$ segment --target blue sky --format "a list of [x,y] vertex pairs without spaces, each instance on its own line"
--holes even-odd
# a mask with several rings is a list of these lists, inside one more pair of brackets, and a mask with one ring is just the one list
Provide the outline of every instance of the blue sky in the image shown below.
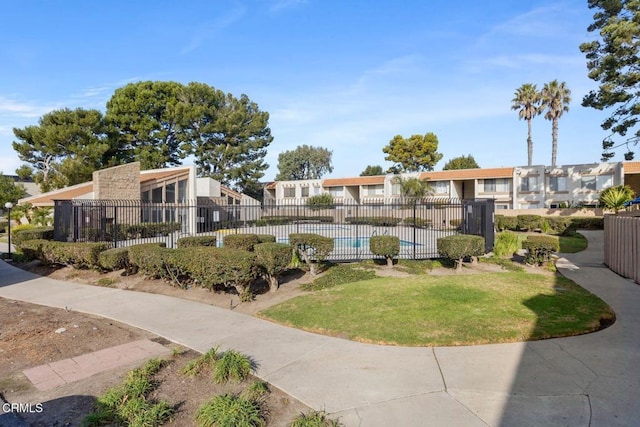
[[[396,135],[436,133],[443,158],[435,168],[439,171],[450,158],[471,153],[482,167],[527,165],[526,125],[510,107],[515,90],[526,81],[542,85],[556,78],[573,90],[570,110],[559,122],[558,164],[590,163],[599,161],[604,133],[599,124],[608,114],[580,106],[583,96],[598,85],[587,78],[586,62],[578,45],[595,37],[586,30],[593,18],[585,0],[480,2],[476,0],[444,1],[309,0],[111,1],[26,1],[5,3],[0,20],[0,171],[10,175],[21,163],[12,148],[13,128],[36,124],[40,116],[56,108],[103,108],[115,89],[131,82],[146,80],[198,81],[238,96],[244,93],[270,115],[270,128],[274,137],[266,159],[270,166],[264,180],[272,180],[277,172],[277,154],[303,144],[326,147],[333,151],[334,177],[358,175],[368,164],[390,167],[381,149]],[[533,121],[534,165],[551,163],[551,123],[540,116]],[[613,159],[622,160],[622,151]]]

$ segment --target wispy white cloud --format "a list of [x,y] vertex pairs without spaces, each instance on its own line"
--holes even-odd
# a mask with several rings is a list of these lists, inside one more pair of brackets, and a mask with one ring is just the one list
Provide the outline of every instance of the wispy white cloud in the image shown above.
[[585,61],[584,57],[579,55],[556,55],[548,54],[530,53],[528,54],[504,55],[482,58],[468,62],[468,70],[474,72],[481,72],[497,68],[520,69],[532,66],[532,65],[539,66],[549,65],[554,67],[561,66],[582,66]]
[[206,42],[208,41],[221,31],[231,26],[241,19],[246,14],[247,8],[243,5],[238,4],[230,10],[223,13],[215,19],[202,24],[195,29],[190,41],[179,53],[182,55],[189,53],[197,49]]
[[566,35],[569,31],[566,24],[567,17],[573,14],[571,8],[561,2],[559,2],[551,6],[546,6],[533,9],[494,26],[486,36],[495,36],[506,35],[517,36],[540,37],[558,37],[561,33]]
[[277,12],[285,9],[289,9],[308,3],[308,0],[275,0],[270,2],[269,11],[272,12]]
[[47,106],[32,102],[18,101],[13,99],[5,98],[0,96],[0,114],[14,116],[14,117],[31,118],[40,116],[49,111],[56,108],[58,106],[49,104]]

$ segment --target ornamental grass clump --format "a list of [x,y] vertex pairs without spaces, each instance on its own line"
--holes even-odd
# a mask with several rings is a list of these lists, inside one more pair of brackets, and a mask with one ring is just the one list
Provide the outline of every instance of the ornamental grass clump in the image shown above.
[[480,256],[484,254],[485,246],[485,241],[482,236],[470,235],[461,235],[453,235],[440,238],[437,239],[437,248],[440,255],[453,261],[456,261],[456,271],[461,271],[464,258],[472,258]]
[[381,235],[383,236],[372,236],[370,239],[370,251],[374,254],[385,258],[389,268],[393,268],[393,259],[397,257],[400,251],[400,241],[399,237],[395,236]]
[[519,242],[518,237],[515,233],[508,231],[504,231],[504,232],[497,234],[493,250],[495,256],[500,257],[511,257],[514,253],[518,251],[519,247]]

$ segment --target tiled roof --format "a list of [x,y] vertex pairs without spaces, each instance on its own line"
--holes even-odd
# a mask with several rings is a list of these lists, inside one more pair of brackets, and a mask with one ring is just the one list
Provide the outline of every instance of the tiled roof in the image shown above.
[[624,170],[624,174],[636,174],[640,173],[640,161],[635,161],[637,162],[624,162],[623,165]]
[[505,167],[503,168],[466,169],[441,171],[423,172],[420,175],[420,179],[432,181],[443,180],[479,179],[504,178],[509,178],[513,177],[514,167]]
[[322,184],[323,187],[348,186],[363,185],[375,185],[384,184],[385,176],[362,176],[364,177],[341,178],[337,178],[325,179]]
[[18,202],[23,203],[30,203],[35,206],[54,206],[54,200],[69,200],[93,192],[93,180],[85,183],[79,184],[61,189],[22,199]]
[[270,182],[265,185],[265,189],[269,190],[274,189],[276,189],[277,183],[275,182]]

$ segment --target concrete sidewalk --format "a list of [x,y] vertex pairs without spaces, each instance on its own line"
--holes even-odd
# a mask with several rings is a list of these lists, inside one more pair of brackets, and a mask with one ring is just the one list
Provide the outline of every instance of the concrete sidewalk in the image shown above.
[[66,283],[32,275],[0,261],[0,297],[97,314],[133,325],[202,352],[219,345],[223,348],[233,348],[251,356],[258,364],[257,375],[312,407],[334,414],[347,426],[494,426],[557,425],[580,426],[637,426],[640,415],[640,287],[602,267],[602,232],[585,232],[590,244],[587,251],[561,259],[559,266],[562,273],[607,301],[617,313],[617,322],[606,330],[583,336],[534,342],[463,347],[411,348],[370,345],[303,332],[223,309],[166,296]]

